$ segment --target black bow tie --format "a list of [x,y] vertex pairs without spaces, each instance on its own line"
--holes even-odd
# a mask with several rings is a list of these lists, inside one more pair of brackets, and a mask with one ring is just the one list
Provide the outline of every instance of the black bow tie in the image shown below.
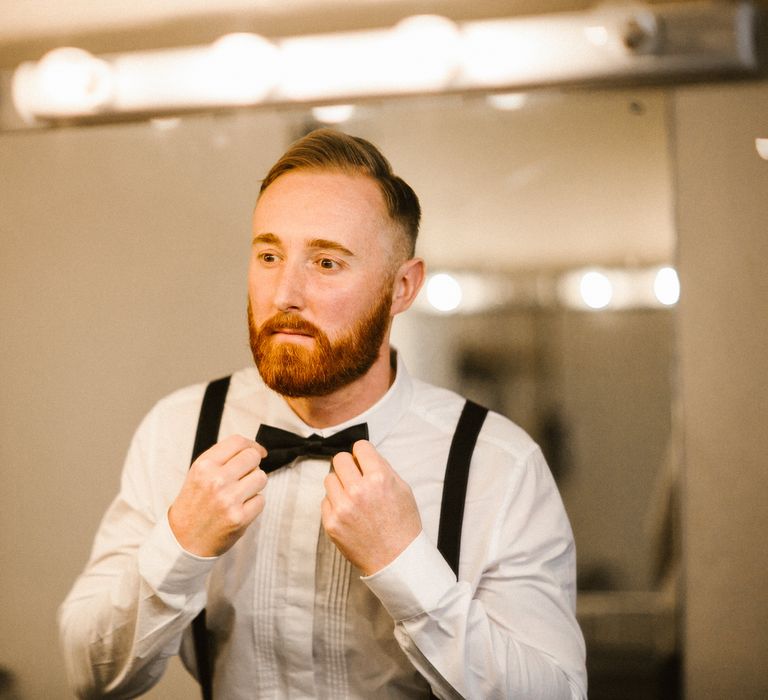
[[267,425],[261,425],[256,436],[256,441],[266,449],[268,454],[261,462],[260,466],[263,471],[270,472],[290,462],[297,457],[301,456],[324,457],[332,457],[343,451],[351,451],[353,445],[357,440],[368,439],[368,431],[367,424],[363,423],[345,429],[326,438],[313,434],[305,438],[290,432]]

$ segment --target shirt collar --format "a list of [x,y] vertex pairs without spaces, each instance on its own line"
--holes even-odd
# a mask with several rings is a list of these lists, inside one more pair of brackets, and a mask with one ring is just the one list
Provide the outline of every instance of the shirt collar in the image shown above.
[[269,390],[271,397],[268,422],[273,425],[306,437],[314,433],[326,438],[347,427],[361,423],[367,423],[370,442],[377,447],[394,428],[410,403],[413,390],[412,381],[402,358],[396,350],[392,349],[392,355],[395,362],[395,380],[384,395],[373,405],[360,414],[337,425],[321,428],[310,427],[296,415],[281,395]]

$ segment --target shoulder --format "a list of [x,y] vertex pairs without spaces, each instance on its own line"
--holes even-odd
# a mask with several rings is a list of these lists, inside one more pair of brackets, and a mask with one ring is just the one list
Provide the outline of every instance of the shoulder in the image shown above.
[[[146,414],[137,431],[138,435],[150,440],[161,437],[165,440],[169,437],[178,441],[192,440],[206,389],[211,381],[202,381],[182,387],[160,398]],[[226,397],[226,410],[231,411],[233,406],[252,404],[253,394],[267,390],[255,368],[246,368],[232,373]]]
[[[415,418],[443,435],[453,435],[467,398],[453,391],[413,379],[414,393],[411,409]],[[494,411],[489,410],[477,440],[477,445],[483,452],[492,453],[517,461],[524,461],[538,451],[538,446],[525,430],[508,418]]]
[[[149,414],[172,415],[186,415],[192,413],[196,415],[199,411],[206,389],[210,383],[225,377],[217,377],[210,380],[191,384],[176,390],[158,400]],[[230,381],[226,397],[227,403],[241,401],[245,398],[266,388],[255,368],[248,367],[237,371],[227,377]]]

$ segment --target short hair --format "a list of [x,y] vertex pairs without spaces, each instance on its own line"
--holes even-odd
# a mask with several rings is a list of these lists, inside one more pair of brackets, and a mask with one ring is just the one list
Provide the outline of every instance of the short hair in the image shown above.
[[407,183],[394,173],[389,162],[373,144],[363,138],[352,136],[330,128],[322,128],[313,131],[292,144],[284,154],[272,167],[262,182],[260,189],[260,194],[281,175],[293,170],[317,170],[338,171],[349,174],[358,174],[370,177],[376,182],[383,196],[388,215],[400,228],[405,235],[407,258],[415,255],[415,247],[421,215],[421,210],[418,198],[414,191]]

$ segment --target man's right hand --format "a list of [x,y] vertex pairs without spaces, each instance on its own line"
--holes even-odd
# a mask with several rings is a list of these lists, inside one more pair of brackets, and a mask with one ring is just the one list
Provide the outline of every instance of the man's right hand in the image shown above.
[[268,476],[258,467],[267,450],[254,441],[238,435],[233,435],[219,442],[201,455],[191,466],[181,490],[169,510],[168,515],[170,527],[179,544],[190,553],[203,557],[218,556],[232,547],[264,508],[264,498],[261,494]]

